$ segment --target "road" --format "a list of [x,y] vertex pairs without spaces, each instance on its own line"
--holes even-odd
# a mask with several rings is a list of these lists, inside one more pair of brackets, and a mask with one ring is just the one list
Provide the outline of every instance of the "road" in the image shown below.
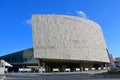
[[0,80],[2,80],[6,77],[5,76],[4,74],[0,74]]
[[120,75],[114,76],[116,77],[112,76],[111,78],[111,76],[97,75],[84,73],[70,74],[58,74],[54,73],[50,74],[43,74],[29,73],[7,73],[6,76],[6,80],[120,80]]

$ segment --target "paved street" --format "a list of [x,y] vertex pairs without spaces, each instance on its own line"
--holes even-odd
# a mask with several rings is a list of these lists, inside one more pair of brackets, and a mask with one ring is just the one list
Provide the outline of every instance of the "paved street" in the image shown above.
[[0,75],[0,80],[2,80],[6,77],[4,75]]
[[73,73],[69,74],[60,74],[56,73],[48,74],[43,74],[29,73],[7,73],[6,76],[6,80],[120,80],[120,75],[114,76],[108,76],[110,75],[106,76],[102,75],[98,75],[83,73],[77,73],[71,74]]

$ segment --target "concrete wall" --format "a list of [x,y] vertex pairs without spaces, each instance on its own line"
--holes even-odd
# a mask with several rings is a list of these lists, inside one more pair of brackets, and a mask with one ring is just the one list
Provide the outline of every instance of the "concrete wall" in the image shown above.
[[108,55],[106,50],[106,46],[101,28],[100,27],[98,24],[90,20],[77,17],[68,16],[58,15],[33,15],[32,18],[33,33],[34,45],[34,56],[35,58],[48,59],[58,59],[73,60],[94,61],[105,62],[109,62],[109,60]]
[[0,67],[0,74],[4,74],[5,72],[5,68],[4,67]]

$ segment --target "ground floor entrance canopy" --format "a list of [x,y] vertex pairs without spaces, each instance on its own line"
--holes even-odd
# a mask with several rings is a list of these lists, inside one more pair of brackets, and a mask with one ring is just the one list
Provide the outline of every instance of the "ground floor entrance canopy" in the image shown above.
[[47,59],[39,59],[39,64],[40,72],[66,72],[81,71],[96,70],[106,70],[107,68],[107,63],[103,62],[88,61],[83,61],[69,60],[53,60],[49,59],[51,60]]

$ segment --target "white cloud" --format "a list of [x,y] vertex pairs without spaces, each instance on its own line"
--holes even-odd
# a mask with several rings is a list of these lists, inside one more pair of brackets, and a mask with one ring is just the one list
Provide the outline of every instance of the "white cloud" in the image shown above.
[[24,22],[27,24],[32,25],[32,20],[30,19],[28,19]]
[[85,12],[81,11],[76,11],[77,15],[80,17],[87,18],[87,16]]

